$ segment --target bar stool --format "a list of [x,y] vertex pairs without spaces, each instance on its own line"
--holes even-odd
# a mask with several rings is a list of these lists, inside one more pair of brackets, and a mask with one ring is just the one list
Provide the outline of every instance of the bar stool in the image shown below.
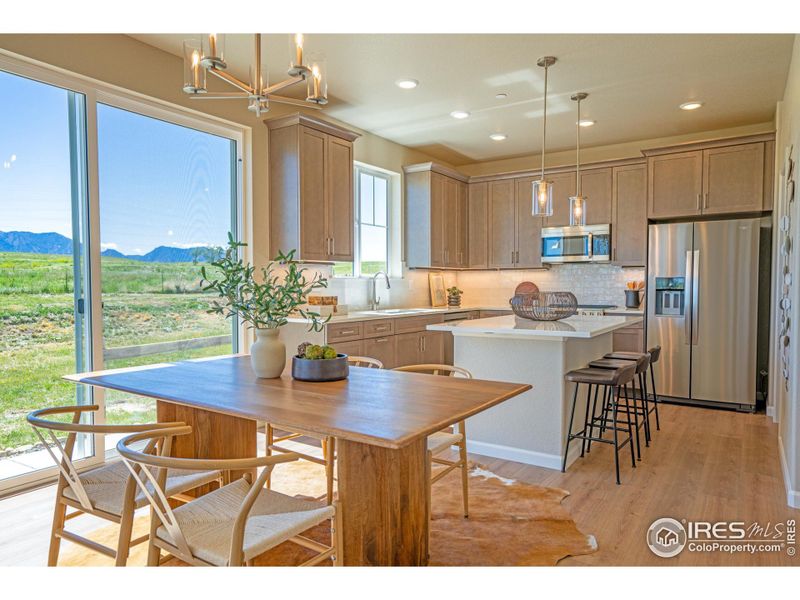
[[[615,459],[616,483],[620,484],[619,450],[627,444],[631,447],[631,463],[635,469],[636,463],[633,447],[633,431],[630,417],[631,413],[627,391],[627,385],[635,377],[636,363],[626,363],[622,367],[614,369],[584,368],[571,371],[565,375],[566,381],[575,383],[570,420],[561,470],[565,473],[570,442],[574,439],[582,439],[581,456],[583,458],[587,443],[593,441],[614,445]],[[587,384],[586,410],[583,428],[578,433],[572,433],[579,388],[580,384]],[[595,416],[598,392],[603,387],[603,406],[611,411],[610,419],[602,409],[599,417]],[[626,418],[623,422],[619,416],[619,402],[623,392],[625,397],[625,408]],[[606,430],[613,430],[613,440],[604,439],[603,435]],[[598,422],[599,436],[594,435],[594,424]],[[619,432],[627,433],[626,439],[619,440]],[[594,401],[590,403],[594,387]],[[589,408],[592,403],[591,416]]]
[[[635,367],[635,376],[631,383],[632,391],[633,413],[636,437],[636,444],[638,460],[642,458],[639,430],[644,427],[645,433],[645,445],[649,447],[649,443],[651,438],[650,431],[649,414],[646,402],[645,382],[647,370],[649,366],[649,354],[641,353],[637,358],[628,360],[608,358],[598,359],[589,363],[589,367],[595,368],[614,369],[624,367],[633,363]],[[641,407],[637,400],[637,378],[638,380],[638,389],[640,393]],[[639,419],[641,415],[641,423]]]
[[[649,354],[649,366],[652,394],[652,402],[647,394],[647,377],[643,377],[644,383],[644,396],[648,404],[652,404],[648,409],[648,419],[650,414],[654,412],[656,421],[656,429],[660,431],[660,423],[658,409],[658,405],[659,401],[657,393],[653,366],[660,358],[661,347],[657,345],[648,350],[646,354]],[[644,353],[632,352],[619,352],[606,353],[605,358],[624,360],[636,360]]]

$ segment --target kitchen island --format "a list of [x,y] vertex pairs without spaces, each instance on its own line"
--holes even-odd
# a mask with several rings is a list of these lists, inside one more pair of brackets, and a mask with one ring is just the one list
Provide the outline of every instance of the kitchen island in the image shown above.
[[[428,330],[450,332],[454,337],[454,365],[468,369],[475,378],[531,384],[532,389],[469,420],[467,424],[468,450],[473,453],[560,470],[574,386],[564,380],[564,375],[571,370],[582,367],[612,350],[612,335],[614,331],[641,322],[641,316],[574,316],[558,321],[533,321],[509,315],[447,324],[428,325]],[[572,444],[568,464],[575,460],[580,451],[580,444]],[[582,415],[585,408],[585,396],[581,393],[576,411]]]

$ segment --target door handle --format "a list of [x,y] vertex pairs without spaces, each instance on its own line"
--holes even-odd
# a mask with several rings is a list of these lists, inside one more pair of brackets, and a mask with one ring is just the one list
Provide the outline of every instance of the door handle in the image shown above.
[[703,203],[703,207],[704,209],[708,208],[708,192],[704,193]]
[[330,254],[333,255],[335,255],[335,239],[336,238],[332,237],[330,239],[331,246],[331,250]]
[[689,250],[686,251],[685,273],[684,296],[684,322],[685,344],[688,345],[692,343],[691,322],[692,289],[693,287],[693,266],[692,262],[693,252]]
[[702,198],[702,194],[697,194],[696,208],[698,211],[701,210]]
[[511,256],[511,264],[513,265],[515,262],[515,253],[512,249]]
[[700,250],[693,250],[692,293],[692,344],[697,345],[699,337],[699,268]]
[[593,253],[593,236],[592,232],[587,234],[588,238],[588,257],[592,259]]

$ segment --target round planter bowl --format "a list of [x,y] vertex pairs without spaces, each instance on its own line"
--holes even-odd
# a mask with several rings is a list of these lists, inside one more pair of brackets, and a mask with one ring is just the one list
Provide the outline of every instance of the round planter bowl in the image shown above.
[[342,380],[347,378],[349,373],[348,356],[343,354],[338,354],[336,359],[320,359],[314,360],[302,358],[294,356],[292,360],[292,374],[293,378],[301,381],[316,382],[326,382]]

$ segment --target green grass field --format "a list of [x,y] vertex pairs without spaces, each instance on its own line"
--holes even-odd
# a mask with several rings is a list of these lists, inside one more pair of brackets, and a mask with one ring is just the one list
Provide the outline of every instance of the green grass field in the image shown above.
[[[69,256],[16,253],[0,253],[0,348],[2,355],[0,366],[0,452],[35,443],[36,439],[24,417],[33,408],[75,403],[75,385],[62,381],[60,376],[76,371],[72,282],[72,260]],[[104,257],[102,261],[103,325],[106,348],[230,334],[230,322],[206,312],[211,297],[199,291],[199,266],[189,263],[143,263],[126,259]],[[154,401],[114,392],[106,396],[108,422],[121,423],[154,419]],[[208,348],[110,361],[104,366],[112,368],[230,353],[230,344]]]

